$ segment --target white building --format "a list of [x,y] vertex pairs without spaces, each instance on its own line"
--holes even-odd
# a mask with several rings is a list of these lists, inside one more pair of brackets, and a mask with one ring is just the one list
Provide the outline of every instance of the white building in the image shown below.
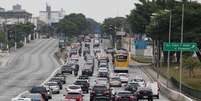
[[21,5],[17,4],[18,5],[14,5],[12,10],[6,11],[2,8],[0,10],[0,24],[4,24],[2,23],[8,24],[12,24],[23,23],[30,22],[31,18],[32,18],[32,14],[27,12],[26,11],[21,9]]
[[58,11],[51,11],[51,7],[47,5],[46,7],[46,11],[40,11],[39,14],[39,18],[40,20],[46,22],[44,23],[50,24],[59,22],[59,20],[63,19],[65,15],[65,11],[62,9]]

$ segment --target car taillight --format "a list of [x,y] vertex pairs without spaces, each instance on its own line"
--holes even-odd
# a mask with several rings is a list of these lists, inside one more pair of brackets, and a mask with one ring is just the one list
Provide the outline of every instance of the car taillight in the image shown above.
[[95,94],[95,91],[90,92],[93,94]]
[[134,96],[130,96],[130,99],[134,99],[135,97]]
[[109,94],[109,91],[105,91],[104,94]]
[[117,99],[121,99],[121,96],[117,96]]

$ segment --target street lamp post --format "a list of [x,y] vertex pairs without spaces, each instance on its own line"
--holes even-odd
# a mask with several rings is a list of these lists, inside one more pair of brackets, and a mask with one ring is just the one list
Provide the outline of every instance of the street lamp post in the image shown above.
[[[180,54],[180,85],[179,86],[180,94],[181,96],[181,92],[182,86],[181,84],[182,80],[182,68],[183,60],[183,56],[182,55],[183,51],[181,49]],[[181,30],[181,45],[183,42],[183,34],[184,20],[184,6],[185,6],[183,2],[182,7],[182,17]]]
[[[169,30],[168,41],[170,44],[171,40],[171,31],[172,17],[172,11],[170,10],[164,10],[168,12],[169,12],[170,15],[169,20]],[[169,75],[170,63],[170,51],[168,51],[168,61],[167,74],[168,79],[167,80],[167,86],[168,88],[170,73]]]
[[[160,59],[159,59],[160,53],[159,53],[160,51],[159,51],[160,49],[159,49],[160,47],[159,47],[159,44],[160,44],[158,40],[156,42],[154,41],[154,43],[155,45],[154,45],[154,51],[156,51],[156,52],[154,52],[154,67],[155,67],[155,63],[156,63],[156,67],[157,67],[157,82],[159,78],[159,65],[160,65]],[[152,16],[151,17],[154,18],[154,16],[157,16],[158,15],[158,13],[152,13]],[[155,21],[155,19],[154,19],[154,24],[158,26],[156,21]],[[158,47],[158,48],[155,49],[155,47]],[[157,27],[158,28],[158,27]],[[156,43],[156,44],[155,44]]]

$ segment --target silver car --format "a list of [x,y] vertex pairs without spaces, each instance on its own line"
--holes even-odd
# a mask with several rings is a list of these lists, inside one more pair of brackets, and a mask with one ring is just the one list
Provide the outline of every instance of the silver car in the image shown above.
[[110,80],[110,86],[113,87],[121,87],[122,85],[122,83],[120,77],[116,76],[117,77],[112,77]]
[[48,86],[50,88],[53,94],[59,94],[60,92],[60,88],[57,82],[49,82],[44,85]]

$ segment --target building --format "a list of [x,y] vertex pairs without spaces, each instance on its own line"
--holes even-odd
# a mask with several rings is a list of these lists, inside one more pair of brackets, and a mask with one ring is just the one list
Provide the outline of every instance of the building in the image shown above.
[[52,25],[50,24],[55,23],[59,22],[59,20],[63,19],[65,15],[65,11],[63,9],[56,11],[52,11],[50,6],[48,5],[46,5],[46,11],[40,11],[39,14],[39,18],[40,20],[46,22],[44,23],[49,24]]
[[12,10],[5,11],[3,8],[0,8],[0,24],[6,23],[4,24],[10,24],[25,23],[30,22],[32,17],[32,14],[25,11],[26,10],[21,9],[21,5],[17,4],[18,5],[14,5]]

